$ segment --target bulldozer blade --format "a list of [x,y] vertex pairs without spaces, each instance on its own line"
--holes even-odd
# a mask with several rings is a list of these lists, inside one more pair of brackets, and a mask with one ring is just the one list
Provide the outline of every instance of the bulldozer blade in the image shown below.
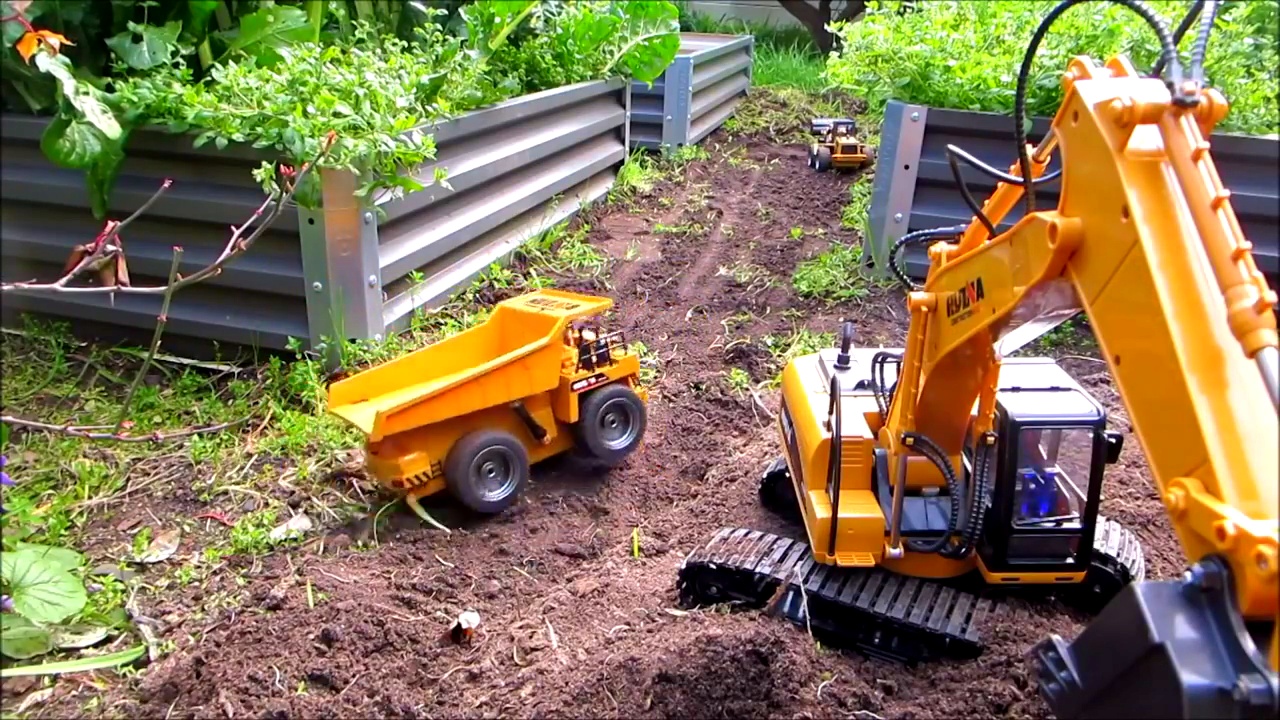
[[1251,634],[1232,607],[1234,600],[1226,568],[1214,559],[1197,564],[1179,581],[1147,581],[1128,584],[1070,644],[1055,634],[1035,647],[1033,652],[1041,693],[1054,715],[1062,720],[1083,718],[1275,718],[1280,710],[1277,677],[1259,652]]

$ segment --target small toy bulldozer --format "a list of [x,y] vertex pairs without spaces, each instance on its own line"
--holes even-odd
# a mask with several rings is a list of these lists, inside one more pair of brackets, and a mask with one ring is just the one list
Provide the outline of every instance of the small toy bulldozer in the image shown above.
[[856,139],[856,124],[852,119],[842,118],[818,118],[811,121],[810,133],[821,137],[810,146],[808,154],[808,166],[820,172],[824,172],[832,168],[839,170],[856,170],[874,162],[876,155],[875,149]]
[[551,289],[543,289],[500,302],[484,323],[439,342],[332,384],[328,391],[328,410],[366,433],[366,468],[383,486],[406,495],[406,502],[422,519],[447,531],[424,511],[418,499],[446,489],[469,509],[484,514],[499,513],[516,501],[529,479],[530,465],[578,446],[607,466],[617,465],[640,445],[646,428],[648,392],[639,384],[640,358],[628,349],[622,332],[602,333],[595,317],[612,306],[612,300]]

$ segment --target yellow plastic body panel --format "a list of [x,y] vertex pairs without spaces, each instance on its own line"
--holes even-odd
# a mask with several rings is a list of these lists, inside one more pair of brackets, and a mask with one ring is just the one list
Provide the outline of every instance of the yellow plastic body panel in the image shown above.
[[[989,428],[994,369],[1000,365],[992,344],[1018,314],[1032,315],[1040,293],[1066,291],[1086,314],[1148,460],[1174,529],[1190,563],[1218,553],[1230,564],[1237,603],[1244,618],[1274,621],[1280,609],[1276,539],[1280,526],[1280,429],[1276,408],[1253,356],[1265,348],[1277,348],[1275,295],[1257,269],[1213,163],[1208,138],[1228,109],[1217,91],[1205,90],[1198,108],[1175,108],[1163,80],[1141,76],[1123,56],[1101,67],[1082,56],[1073,60],[1063,78],[1066,94],[1052,125],[1052,137],[1063,155],[1062,189],[1057,207],[1039,209],[993,239],[975,219],[959,244],[937,243],[930,248],[931,269],[924,289],[908,297],[912,320],[898,390],[880,440],[891,452],[891,467],[903,458],[897,440],[905,430],[927,434],[957,461],[975,401],[982,407],[974,427]],[[997,225],[1022,195],[1020,186],[1001,184],[983,208]],[[1046,151],[1032,169],[1039,176],[1049,159]]]
[[333,384],[328,393],[329,411],[356,426],[374,442],[398,433],[499,406],[556,388],[560,382],[563,352],[562,338],[570,320],[602,313],[612,305],[611,300],[551,289],[543,289],[498,303],[486,322],[446,339]]
[[[452,446],[467,434],[481,429],[504,430],[523,442],[532,464],[571,449],[575,441],[570,426],[579,419],[579,399],[584,392],[613,383],[625,383],[645,402],[649,394],[639,383],[639,357],[624,346],[609,344],[609,363],[593,368],[579,366],[579,346],[568,343],[568,324],[575,319],[595,315],[611,307],[611,300],[556,290],[544,289],[502,302],[483,324],[428,347],[340,381],[329,388],[330,411],[367,433],[366,465],[372,475],[390,489],[425,496],[446,489],[444,472]],[[540,442],[515,409],[521,405],[548,434]]]

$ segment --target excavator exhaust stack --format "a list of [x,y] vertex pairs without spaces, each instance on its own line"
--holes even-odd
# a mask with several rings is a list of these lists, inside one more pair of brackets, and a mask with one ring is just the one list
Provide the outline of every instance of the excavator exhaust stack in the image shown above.
[[1041,693],[1054,715],[1062,720],[1094,718],[1272,718],[1280,716],[1280,690],[1253,636],[1234,608],[1229,572],[1222,562],[1213,557],[1194,566],[1181,580],[1132,582],[1120,592],[1072,643],[1055,635],[1039,644],[1033,652]]

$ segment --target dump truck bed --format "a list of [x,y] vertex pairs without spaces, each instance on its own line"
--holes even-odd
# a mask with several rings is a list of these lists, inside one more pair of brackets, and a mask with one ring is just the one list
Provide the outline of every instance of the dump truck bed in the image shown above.
[[572,320],[605,312],[612,304],[612,300],[551,289],[543,289],[501,302],[484,323],[424,348],[332,384],[328,391],[328,411],[346,420],[376,441],[392,434],[504,404],[554,389],[559,381],[563,334]]

